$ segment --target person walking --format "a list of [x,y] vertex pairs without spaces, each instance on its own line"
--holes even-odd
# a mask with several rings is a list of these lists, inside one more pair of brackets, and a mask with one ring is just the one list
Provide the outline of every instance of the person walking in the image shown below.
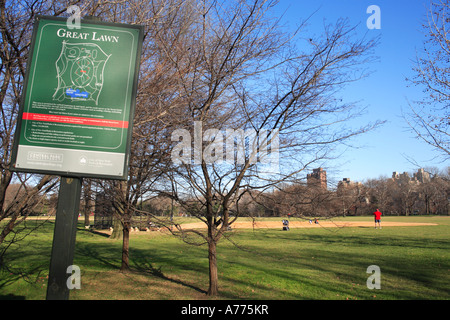
[[380,230],[381,228],[381,217],[382,213],[380,212],[378,208],[377,208],[375,212],[373,213],[375,220],[375,230],[377,227],[377,223],[378,223]]

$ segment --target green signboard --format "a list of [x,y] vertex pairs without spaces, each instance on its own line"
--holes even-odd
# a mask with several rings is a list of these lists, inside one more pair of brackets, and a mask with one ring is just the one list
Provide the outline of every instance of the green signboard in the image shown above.
[[126,179],[131,135],[143,34],[143,26],[90,21],[82,21],[79,29],[68,29],[66,19],[40,16],[35,23],[23,94],[16,132],[13,153],[12,170],[28,172],[57,174],[62,176],[91,177],[117,179]]

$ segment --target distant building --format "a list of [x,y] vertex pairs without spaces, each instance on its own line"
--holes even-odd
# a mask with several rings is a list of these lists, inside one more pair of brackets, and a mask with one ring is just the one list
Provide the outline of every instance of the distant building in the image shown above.
[[429,182],[431,181],[430,174],[423,169],[424,168],[420,168],[417,172],[413,174],[413,177],[410,177],[408,173],[404,172],[401,174],[397,172],[393,172],[392,176],[392,180],[398,183],[399,184],[419,184]]
[[327,178],[326,171],[322,169],[324,168],[318,167],[320,168],[313,169],[313,171],[311,174],[307,174],[307,183],[308,187],[318,187],[322,188],[326,190],[327,188]]
[[341,188],[347,188],[353,186],[360,186],[363,184],[360,182],[354,182],[349,179],[351,178],[343,178],[343,180],[338,183],[338,189]]
[[417,173],[414,174],[413,179],[421,183],[431,182],[430,174],[427,172],[422,168],[420,169],[419,169]]

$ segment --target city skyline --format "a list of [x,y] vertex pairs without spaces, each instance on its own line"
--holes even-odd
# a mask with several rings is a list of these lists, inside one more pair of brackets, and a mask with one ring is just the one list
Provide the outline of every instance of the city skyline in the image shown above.
[[[340,177],[342,178],[333,177],[328,180],[326,168],[319,167],[309,170],[306,174],[306,181],[308,186],[318,186],[322,188],[332,190],[340,187],[338,185],[347,184],[347,185],[354,184],[364,184],[368,180],[361,181],[355,180],[350,177]],[[418,182],[422,183],[426,182],[430,182],[434,174],[429,172],[425,168],[420,168],[414,171],[392,171],[391,175],[386,175],[368,179],[381,179],[386,180],[391,179],[399,181],[403,181]]]

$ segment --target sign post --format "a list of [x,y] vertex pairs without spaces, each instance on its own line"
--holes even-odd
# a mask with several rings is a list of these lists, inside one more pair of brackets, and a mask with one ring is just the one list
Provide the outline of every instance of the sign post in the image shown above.
[[61,179],[48,283],[47,299],[69,299],[69,294],[67,269],[73,261],[81,188],[82,177],[105,179],[127,180],[128,165],[139,69],[143,37],[143,26],[103,22],[92,19],[83,19],[76,29],[69,27],[67,19],[54,17],[38,16],[35,22],[14,140],[11,171],[59,175]]
[[79,206],[80,202],[81,188],[81,178],[71,178],[61,177],[56,216],[52,250],[50,263],[47,293],[47,300],[68,300],[70,291],[67,285],[67,281],[68,277],[67,268],[73,264]]

